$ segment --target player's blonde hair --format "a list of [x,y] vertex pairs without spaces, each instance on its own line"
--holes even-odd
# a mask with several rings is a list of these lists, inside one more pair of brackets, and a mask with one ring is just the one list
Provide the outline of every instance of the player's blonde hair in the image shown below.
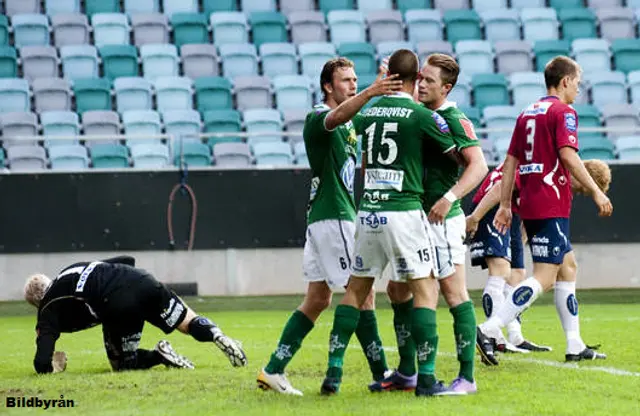
[[52,282],[46,275],[42,274],[34,274],[27,279],[24,289],[24,296],[26,301],[35,307],[39,307],[41,301]]
[[443,84],[451,84],[451,88],[455,87],[460,71],[460,67],[454,58],[449,55],[440,53],[435,53],[427,56],[426,64],[440,68],[440,77]]
[[[583,160],[586,169],[600,190],[605,193],[609,190],[612,178],[610,168],[606,163],[601,160],[595,159]],[[576,193],[585,194],[587,193],[585,188],[578,181],[574,180],[572,184]]]

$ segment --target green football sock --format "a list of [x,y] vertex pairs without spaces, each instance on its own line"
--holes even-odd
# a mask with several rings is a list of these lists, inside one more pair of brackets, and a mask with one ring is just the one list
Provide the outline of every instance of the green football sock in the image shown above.
[[285,368],[291,360],[300,347],[303,340],[306,336],[313,328],[314,324],[305,314],[297,309],[290,317],[283,330],[276,350],[272,354],[269,362],[265,368],[265,371],[270,374],[280,374],[284,373]]
[[408,301],[400,304],[393,303],[392,306],[394,313],[393,321],[397,342],[400,361],[397,369],[402,375],[411,376],[416,373],[416,345],[411,335],[411,330],[413,307],[413,298]]
[[360,315],[360,311],[356,308],[348,305],[338,305],[335,311],[333,326],[330,336],[329,353],[327,376],[340,379],[342,376],[342,370],[345,352],[351,337],[357,328]]
[[456,343],[457,353],[457,357],[460,364],[459,376],[471,382],[474,380],[474,365],[475,353],[476,331],[476,320],[475,311],[472,301],[467,301],[449,310],[453,317],[453,326]]
[[424,308],[414,308],[412,316],[412,335],[416,345],[418,373],[418,384],[422,387],[428,388],[436,383],[435,372],[435,363],[437,352],[438,340],[435,310]]
[[360,314],[358,325],[355,332],[367,359],[374,380],[377,381],[384,379],[384,372],[388,369],[386,359],[381,340],[379,335],[375,311],[371,310],[362,310]]

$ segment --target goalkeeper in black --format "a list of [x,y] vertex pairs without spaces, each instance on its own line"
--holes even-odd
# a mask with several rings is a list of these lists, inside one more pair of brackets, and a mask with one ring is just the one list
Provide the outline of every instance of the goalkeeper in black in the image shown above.
[[176,329],[201,342],[212,342],[227,356],[233,366],[238,367],[246,365],[247,359],[239,344],[225,335],[215,324],[205,317],[196,315],[179,297],[147,272],[135,267],[135,258],[128,256],[122,256],[100,261],[75,263],[65,268],[52,280],[40,273],[28,278],[24,292],[26,301],[38,308],[36,350],[34,366],[37,373],[47,373],[63,371],[66,367],[66,353],[55,351],[55,344],[61,334],[79,331],[101,324],[107,356],[114,371],[147,369],[160,364],[171,367],[195,368],[189,360],[177,354],[167,341],[161,340],[152,351],[139,348],[144,323],[149,322],[167,334]]

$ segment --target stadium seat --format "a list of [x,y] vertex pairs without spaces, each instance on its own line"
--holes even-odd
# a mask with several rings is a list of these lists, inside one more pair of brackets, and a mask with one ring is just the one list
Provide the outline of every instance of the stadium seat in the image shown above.
[[600,137],[588,137],[580,139],[580,146],[579,155],[583,160],[590,159],[610,160],[615,159],[613,143],[608,139]]
[[174,14],[181,13],[198,13],[199,5],[198,0],[162,0],[163,13],[167,15],[171,18]]
[[296,165],[300,167],[310,167],[309,162],[306,150],[305,144],[302,142],[293,142],[293,148],[294,156]]
[[98,47],[105,45],[128,45],[130,42],[130,31],[127,16],[121,13],[96,13],[91,18],[91,25],[93,29],[94,44]]
[[631,102],[637,106],[640,106],[640,71],[632,71],[627,74],[627,80],[629,87],[631,99]]
[[454,55],[453,50],[451,43],[444,41],[424,41],[416,44],[416,53],[418,54],[419,60],[422,64],[427,56],[433,53],[441,53],[446,54],[452,56]]
[[112,80],[119,77],[134,77],[140,75],[138,63],[138,57],[136,48],[131,45],[105,45],[98,48],[99,54],[102,60],[104,76]]
[[160,13],[160,0],[123,0],[124,12],[128,14],[132,17],[137,14],[152,13]]
[[127,137],[126,141],[127,145],[140,144],[146,144],[161,143],[161,139],[153,136],[161,135],[161,121],[159,113],[153,110],[130,110],[122,113],[122,122],[125,134],[132,137]]
[[245,75],[258,75],[258,59],[255,45],[247,43],[245,44],[224,44],[219,46],[219,51],[222,63],[223,75],[228,78]]
[[17,14],[36,13],[41,13],[41,2],[37,0],[4,0],[4,11],[8,16],[13,16]]
[[488,106],[483,109],[483,116],[487,129],[509,129],[506,131],[488,132],[487,137],[491,140],[496,140],[502,137],[510,137],[511,135],[517,119],[522,109],[514,106]]
[[298,45],[298,50],[301,62],[302,73],[310,77],[314,82],[318,79],[323,66],[326,61],[335,57],[336,55],[336,50],[334,45],[330,43],[319,43],[306,43]]
[[60,47],[60,58],[65,79],[72,80],[86,78],[97,78],[99,74],[98,53],[96,48],[91,45],[68,45]]
[[[81,118],[83,131],[85,135],[104,136],[115,136],[120,134],[120,119],[118,113],[111,111],[106,111],[96,110],[94,111],[87,111],[83,113]],[[117,139],[102,139],[98,140],[87,140],[87,146],[91,147],[99,143],[103,144],[106,143],[117,143]]]
[[273,143],[269,142],[265,142],[261,143],[256,143],[252,146],[255,156],[256,164],[260,166],[268,165],[273,166],[288,166],[293,164],[293,159],[290,144],[283,142],[277,142]]
[[237,0],[203,0],[203,9],[205,14],[209,15],[214,12],[237,11]]
[[228,79],[220,77],[202,77],[194,80],[194,86],[196,94],[196,109],[202,113],[210,110],[227,109],[233,108],[232,87],[231,83]]
[[65,111],[71,109],[71,88],[68,80],[57,78],[40,78],[33,81],[32,85],[34,101],[34,106],[37,112],[50,111]]
[[333,10],[350,10],[355,8],[354,0],[318,0],[319,9],[326,14]]
[[455,43],[455,51],[461,72],[465,72],[469,76],[480,73],[490,73],[494,72],[494,57],[492,45],[489,41],[475,40],[463,40]]
[[47,159],[45,149],[39,146],[23,145],[16,145],[7,149],[7,161],[10,169],[15,172],[24,171],[38,171],[46,169],[47,165]]
[[288,21],[291,29],[291,37],[293,43],[298,44],[312,42],[327,42],[327,37],[325,19],[324,15],[318,11],[300,11],[296,12],[292,12],[288,17]]
[[290,142],[295,143],[303,141],[302,133],[306,117],[309,111],[306,109],[291,109],[282,111],[283,117],[283,125],[287,132],[292,133],[299,132],[301,135],[288,135],[287,138]]
[[607,71],[611,70],[611,55],[609,51],[609,42],[603,39],[575,39],[572,43],[572,52],[575,60],[582,68],[585,73],[597,71]]
[[473,75],[472,80],[474,102],[476,107],[481,110],[488,106],[505,105],[509,105],[509,93],[507,81],[503,74],[482,73]]
[[640,136],[620,136],[616,141],[616,148],[620,160],[631,161],[640,161]]
[[272,77],[278,75],[290,75],[298,73],[298,65],[295,45],[290,43],[265,43],[260,46],[259,51],[262,64],[262,73],[267,76]]
[[393,9],[393,0],[356,0],[356,9],[360,10],[365,13],[372,11],[389,10]]
[[503,136],[493,141],[495,148],[495,154],[497,161],[501,162],[505,160],[510,144],[510,136]]
[[262,76],[238,76],[233,79],[234,89],[236,97],[236,108],[240,111],[255,108],[271,108],[273,103],[270,78]]
[[264,135],[249,136],[247,142],[252,146],[257,143],[272,142],[282,142],[282,135],[280,134],[282,130],[282,123],[280,111],[273,109],[251,109],[243,112],[243,119],[247,133],[272,133],[274,134]]
[[431,0],[396,0],[397,8],[403,13],[409,10],[422,9],[431,9],[433,8]]
[[448,41],[455,45],[461,40],[477,40],[482,39],[481,24],[480,17],[476,11],[472,10],[460,10],[450,9],[444,11],[443,18],[445,29],[446,37]]
[[465,9],[469,8],[469,0],[434,0],[434,8],[439,9],[445,11],[450,10],[454,10]]
[[582,0],[549,0],[549,7],[551,7],[557,10],[558,10],[566,8],[572,9],[573,8],[584,8],[584,1]]
[[124,168],[129,167],[128,152],[127,147],[119,144],[96,144],[90,148],[91,159],[93,168]]
[[477,107],[473,107],[468,105],[462,105],[458,104],[457,106],[467,117],[473,124],[475,128],[482,128],[481,117],[481,111]]
[[518,72],[533,71],[533,66],[532,57],[533,55],[530,42],[518,40],[510,41],[497,41],[494,44],[498,72],[506,74],[510,74],[514,72]]
[[481,148],[486,161],[489,163],[493,162],[497,159],[496,157],[496,153],[494,143],[493,141],[485,139],[480,139],[479,142],[480,142],[480,146]]
[[546,0],[510,0],[510,8],[517,10],[521,10],[525,8],[541,8],[546,7]]
[[0,125],[2,129],[2,141],[5,149],[17,145],[38,145],[38,140],[21,139],[18,137],[36,136],[38,132],[38,122],[36,114],[31,112],[6,112],[4,113],[0,113]]
[[141,143],[139,144],[130,145],[132,163],[134,168],[145,169],[156,169],[166,167],[169,163],[170,158],[168,146],[160,143]]
[[281,12],[288,16],[291,13],[303,11],[303,12],[315,10],[315,0],[280,0],[280,8]]
[[17,61],[18,59],[16,49],[10,46],[0,46],[0,78],[16,78],[18,75],[18,66]]
[[157,77],[178,76],[178,71],[179,59],[175,45],[169,44],[147,44],[140,47],[140,54],[144,77],[154,81]]
[[86,14],[90,17],[95,14],[100,13],[120,13],[120,0],[85,0],[85,10]]
[[213,39],[214,44],[219,46],[224,44],[233,43],[247,43],[249,39],[248,36],[248,23],[244,14],[240,12],[215,12],[210,15],[210,21],[212,29]]
[[191,109],[185,110],[169,110],[162,113],[162,118],[165,128],[166,133],[176,136],[182,136],[185,142],[195,140],[200,141],[198,135],[202,128],[202,124],[199,111]]
[[249,14],[249,22],[252,29],[252,39],[257,48],[264,43],[283,42],[288,42],[287,29],[287,22],[285,17],[281,13],[273,11],[264,11],[262,12],[253,12]]
[[337,49],[338,55],[345,57],[354,62],[356,73],[361,74],[370,74],[377,73],[378,67],[375,47],[369,43],[342,43]]
[[623,5],[623,0],[586,0],[587,5],[590,9],[591,8],[595,9],[603,7],[619,7]]
[[508,9],[507,0],[471,0],[472,8],[481,14],[486,11],[495,10]]
[[494,42],[499,41],[507,41],[520,39],[520,28],[519,15],[517,11],[513,9],[506,9],[489,10],[482,12],[481,16],[485,29],[485,33],[486,39]]
[[614,140],[618,137],[635,133],[640,125],[640,118],[637,109],[630,104],[609,103],[609,104],[602,106],[602,112],[603,120],[606,127],[616,129],[624,129],[628,127],[629,131],[610,131],[607,136],[610,140]]
[[255,12],[262,12],[275,11],[277,8],[276,4],[276,0],[240,0],[240,9],[248,13]]
[[405,20],[407,28],[408,40],[415,43],[424,41],[443,40],[443,23],[441,13],[439,10],[430,10],[424,9],[415,10],[411,9],[406,11],[405,16]]
[[603,134],[598,132],[587,132],[583,129],[590,128],[598,128],[602,127],[601,114],[598,108],[589,104],[574,104],[573,107],[578,115],[579,121],[578,133],[581,140],[584,137],[603,137]]
[[206,167],[211,165],[211,157],[210,148],[205,144],[198,142],[184,142],[174,149],[174,166],[181,166],[181,159],[183,158],[187,167]]
[[369,28],[369,34],[370,42],[375,44],[386,41],[404,41],[404,27],[401,12],[394,10],[375,10],[367,13],[365,19]]
[[111,90],[110,92],[111,83],[108,79],[102,78],[94,78],[90,79],[78,79],[73,82],[73,91],[75,96],[76,106],[76,111],[81,114],[86,111],[95,110],[112,110]]
[[584,74],[584,80],[588,82],[591,94],[591,100],[593,104],[599,107],[612,103],[628,103],[627,91],[624,73],[618,71],[614,72],[606,71],[601,72],[593,72]]
[[30,81],[31,81],[37,78],[44,78],[59,77],[59,60],[57,54],[56,48],[51,46],[24,46],[20,48],[20,58],[22,66],[23,77]]
[[13,30],[14,40],[14,45],[17,49],[23,46],[36,45],[46,46],[50,44],[49,27],[48,20],[45,15],[35,14],[17,14],[12,17],[11,22]]
[[8,45],[9,43],[9,22],[7,16],[0,14],[0,45]]
[[462,73],[458,75],[458,80],[455,87],[451,90],[448,96],[448,100],[455,102],[460,106],[471,106],[471,94],[472,88],[470,79],[464,74]]
[[58,14],[51,16],[51,25],[56,47],[60,47],[68,45],[85,44],[89,44],[89,34],[90,28],[86,15],[77,13],[73,14],[66,14]]
[[[168,19],[166,15],[159,13],[145,13],[141,14],[135,14],[131,16],[131,28],[135,45],[140,46],[148,44],[156,44],[169,43],[169,31],[170,31]],[[178,32],[180,40],[181,29],[179,30]]]
[[627,73],[636,70],[640,70],[640,39],[614,39],[611,45],[613,55],[615,70]]
[[617,8],[600,8],[595,10],[596,15],[599,23],[601,37],[610,41],[620,38],[635,38],[635,24],[632,10],[627,8]]
[[510,75],[509,77],[512,90],[513,100],[514,106],[521,109],[538,100],[546,95],[546,89],[544,75],[538,72],[518,72]]
[[171,20],[171,24],[173,29],[174,39],[173,43],[178,47],[180,47],[185,44],[202,44],[209,43],[208,18],[204,14],[192,13],[177,13],[172,15]]
[[89,160],[86,147],[77,144],[75,145],[60,145],[48,148],[49,156],[52,170],[61,170],[76,171],[88,168],[89,164]]
[[25,112],[30,111],[30,100],[29,85],[26,80],[19,78],[0,78],[0,112]]
[[76,139],[69,139],[68,137],[63,139],[52,139],[53,136],[78,136],[80,132],[79,116],[74,112],[69,111],[45,111],[40,114],[40,121],[42,128],[42,133],[45,138],[45,146],[49,148],[53,146],[77,144],[80,142]]
[[536,61],[536,70],[539,72],[543,72],[546,65],[550,60],[559,55],[570,56],[570,43],[565,40],[540,40],[535,42],[534,43],[533,50]]
[[[219,110],[207,111],[203,113],[203,125],[205,133],[224,133],[241,132],[241,117],[239,111],[230,109],[228,110]],[[241,142],[240,138],[236,136],[230,136],[227,135],[219,137],[209,137],[208,143],[211,147],[218,143],[229,142]]]
[[522,9],[520,15],[523,28],[523,39],[534,42],[541,40],[558,40],[558,29],[559,23],[557,19],[556,9],[540,7],[542,8],[528,8]]
[[[357,80],[358,88],[358,93],[367,88],[374,82],[377,77],[377,74],[363,74],[358,76],[358,82]],[[316,88],[316,97],[322,97],[322,91],[319,83]],[[375,100],[370,100],[369,103],[370,104]]]
[[161,112],[169,110],[185,110],[193,108],[193,101],[192,80],[186,77],[172,76],[161,76],[154,79],[154,86],[156,93],[156,109]]
[[327,15],[327,19],[331,40],[336,45],[345,42],[366,42],[365,23],[363,14],[357,10],[332,10]]
[[152,83],[148,80],[140,77],[119,77],[114,82],[114,87],[117,111],[121,113],[125,111],[136,110],[148,110],[152,109],[153,103]]
[[594,13],[591,9],[581,8],[563,8],[558,11],[558,17],[562,27],[563,40],[564,39],[571,41],[575,39],[586,38],[597,38],[596,17]]
[[219,72],[217,50],[215,46],[211,44],[185,44],[180,49],[182,64],[183,75],[192,79],[196,79],[201,77],[218,76]]
[[229,168],[242,168],[251,166],[252,161],[249,144],[244,143],[225,142],[221,143],[216,143],[213,147],[213,154],[216,167]]
[[279,110],[301,109],[310,110],[313,104],[312,93],[310,86],[309,80],[306,76],[292,75],[280,75],[273,78],[273,83],[277,106]]
[[376,47],[377,55],[382,59],[393,54],[396,50],[403,49],[413,50],[415,49],[413,44],[409,42],[401,41],[390,41],[388,42],[380,42]]

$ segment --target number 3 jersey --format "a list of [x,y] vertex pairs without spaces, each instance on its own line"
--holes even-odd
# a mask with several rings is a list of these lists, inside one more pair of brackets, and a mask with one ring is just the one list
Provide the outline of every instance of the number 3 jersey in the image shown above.
[[433,152],[445,153],[455,146],[446,121],[438,114],[413,101],[412,97],[404,92],[394,95],[384,96],[373,106],[362,112],[359,122],[358,131],[362,133],[362,149],[366,163],[364,182],[364,192],[360,205],[361,209],[367,211],[405,211],[422,209],[424,158],[425,140],[431,141]]
[[357,138],[353,123],[349,121],[328,132],[325,126],[325,120],[331,109],[323,103],[315,106],[311,112],[307,114],[303,131],[303,137],[312,174],[307,223],[330,219],[355,221],[354,185]]
[[543,98],[527,107],[518,117],[509,148],[508,153],[518,160],[520,179],[520,196],[519,213],[522,219],[568,218],[570,216],[572,197],[570,174],[560,161],[559,150],[563,147],[570,147],[578,150],[577,130],[578,126],[577,115],[574,109],[560,101],[557,97],[550,96]]

